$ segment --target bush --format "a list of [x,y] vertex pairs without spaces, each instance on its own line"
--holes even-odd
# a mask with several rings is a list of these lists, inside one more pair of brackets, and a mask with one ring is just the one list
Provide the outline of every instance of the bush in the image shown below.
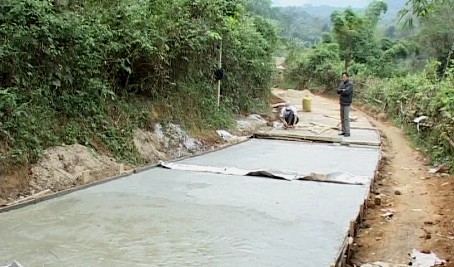
[[[125,160],[133,161],[137,159],[131,140],[133,128],[150,121],[153,111],[164,121],[163,114],[170,114],[171,118],[190,127],[211,129],[231,125],[233,113],[248,112],[266,100],[274,67],[272,55],[277,45],[276,29],[269,20],[246,13],[242,0],[199,0],[195,1],[181,0],[110,1],[77,0],[65,2],[49,0],[4,0],[0,5],[0,94],[0,149],[2,165],[32,163],[38,159],[43,149],[64,143],[80,143],[93,146],[105,145],[113,155]],[[222,84],[221,108],[216,107],[216,86],[212,73],[217,69],[220,40],[223,44],[223,67],[227,72]],[[156,111],[158,107],[166,110],[162,112]]]
[[302,54],[302,56],[295,56],[289,57],[289,67],[286,74],[286,79],[294,82],[298,82],[299,87],[305,88],[311,84],[315,84],[320,85],[329,90],[337,87],[339,82],[339,77],[342,72],[342,63],[339,56],[339,46],[334,43],[323,43]]
[[[433,162],[443,162],[450,161],[454,164],[454,77],[453,72],[450,72],[445,79],[440,79],[437,73],[438,63],[432,63],[422,73],[378,81],[360,93],[362,100],[367,103],[378,107],[393,117],[400,123],[407,126],[410,132],[416,139],[418,144],[422,146],[428,154],[432,155]],[[412,121],[419,116],[428,116],[428,121],[423,121],[420,132],[416,131],[416,124]]]

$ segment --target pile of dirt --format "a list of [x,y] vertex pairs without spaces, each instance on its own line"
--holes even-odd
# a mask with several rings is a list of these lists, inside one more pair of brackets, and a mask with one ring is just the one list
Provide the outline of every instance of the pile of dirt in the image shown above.
[[296,90],[290,89],[286,90],[282,90],[278,89],[280,90],[273,90],[277,93],[277,97],[284,99],[292,100],[294,99],[301,100],[302,95],[303,96],[312,97],[314,96],[311,91],[307,90],[308,89],[302,90]]
[[111,158],[101,155],[86,147],[78,144],[73,145],[53,147],[46,150],[40,161],[31,168],[31,176],[30,185],[35,192],[50,189],[55,192],[56,191],[67,189],[75,186],[103,178],[119,174],[121,170],[128,169],[128,166],[125,167]]

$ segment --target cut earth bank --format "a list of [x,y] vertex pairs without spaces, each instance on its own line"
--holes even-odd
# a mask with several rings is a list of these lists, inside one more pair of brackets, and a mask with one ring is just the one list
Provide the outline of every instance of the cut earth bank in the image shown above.
[[[96,150],[79,144],[52,147],[44,151],[43,155],[37,163],[13,175],[3,177],[0,181],[0,206],[9,206],[54,193],[97,181],[117,175],[131,173],[140,166],[133,166],[121,163],[110,157],[107,152],[100,149]],[[166,161],[198,154],[202,152],[214,150],[246,140],[256,130],[265,127],[269,124],[263,117],[257,114],[252,114],[237,120],[236,128],[231,133],[225,130],[219,130],[215,132],[210,132],[200,137],[192,137],[178,125],[170,123],[164,126],[160,124],[155,124],[152,131],[140,129],[136,129],[134,133],[134,145],[146,165],[154,165],[161,161]]]

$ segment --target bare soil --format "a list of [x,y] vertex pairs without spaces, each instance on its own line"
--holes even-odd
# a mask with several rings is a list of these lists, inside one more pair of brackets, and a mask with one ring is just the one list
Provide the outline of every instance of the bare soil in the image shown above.
[[[416,149],[412,148],[401,129],[394,126],[392,122],[377,120],[385,118],[376,112],[366,109],[366,113],[375,115],[368,116],[371,122],[381,131],[384,142],[383,147],[384,155],[383,162],[372,190],[373,194],[369,200],[367,213],[358,237],[355,241],[354,255],[352,265],[361,266],[361,264],[379,261],[397,264],[409,263],[410,259],[408,255],[413,248],[422,251],[432,251],[439,257],[447,261],[447,266],[454,266],[454,177],[444,174],[429,174],[428,161]],[[378,195],[382,198],[381,205],[374,205],[374,198]],[[393,212],[392,218],[382,216],[386,211]]]

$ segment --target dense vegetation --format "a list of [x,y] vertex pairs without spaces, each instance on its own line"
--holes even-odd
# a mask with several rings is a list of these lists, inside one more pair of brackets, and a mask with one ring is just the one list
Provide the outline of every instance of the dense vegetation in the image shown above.
[[[44,149],[54,145],[79,143],[109,151],[117,158],[133,162],[138,160],[132,141],[132,131],[138,127],[150,127],[152,122],[178,122],[190,129],[211,129],[230,126],[234,113],[247,112],[263,103],[269,93],[270,79],[274,70],[272,56],[278,41],[274,24],[268,20],[251,12],[243,0],[141,0],[2,0],[0,7],[0,175],[16,166],[35,162]],[[220,46],[225,75],[222,81],[221,106],[217,107],[216,84],[213,73],[217,68]]]
[[[454,38],[453,19],[451,15],[454,10],[454,2],[447,0],[424,1],[410,0],[399,14],[394,25],[380,23],[388,7],[384,1],[372,1],[364,11],[356,11],[349,8],[341,11],[337,10],[332,13],[330,19],[330,29],[323,33],[322,42],[309,48],[299,45],[289,46],[286,63],[285,82],[286,86],[321,87],[326,91],[333,92],[339,82],[339,74],[346,70],[352,74],[357,90],[356,99],[387,113],[406,128],[415,141],[427,154],[432,156],[434,163],[449,162],[454,163],[454,64],[453,60]],[[414,119],[423,115],[428,117],[418,131]]]
[[[452,67],[454,36],[452,13],[454,5],[451,0],[402,0],[390,2],[374,1],[365,9],[334,9],[305,6],[300,8],[272,7],[271,0],[67,0],[2,0],[0,5],[0,174],[37,161],[43,150],[54,145],[79,143],[108,152],[119,160],[140,163],[132,141],[132,133],[137,128],[150,128],[156,122],[177,122],[194,131],[230,127],[234,114],[245,113],[263,106],[268,95],[274,71],[274,55],[286,55],[285,85],[305,87],[321,87],[330,92],[337,86],[340,72],[347,70],[352,74],[357,90],[357,99],[387,113],[406,126],[417,141],[437,162],[453,161],[454,133],[454,80]],[[223,76],[221,105],[217,106],[216,82],[213,74],[218,67],[218,57],[222,49]],[[427,115],[426,126],[417,131],[412,119],[421,115]],[[400,22],[394,18],[401,8]]]

